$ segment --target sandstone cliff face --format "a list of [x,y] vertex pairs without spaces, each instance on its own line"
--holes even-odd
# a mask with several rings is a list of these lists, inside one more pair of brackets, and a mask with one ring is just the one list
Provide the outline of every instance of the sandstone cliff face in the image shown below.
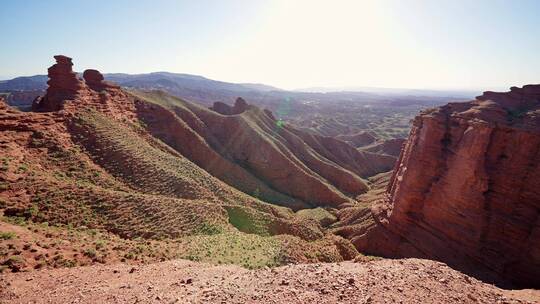
[[513,88],[507,93],[487,92],[473,101],[465,103],[452,103],[440,108],[426,111],[415,119],[409,138],[403,149],[387,190],[388,199],[387,204],[373,209],[377,224],[350,237],[361,251],[393,257],[416,256],[433,258],[447,262],[452,266],[483,275],[496,275],[520,284],[540,287],[540,85],[530,85],[522,88]]

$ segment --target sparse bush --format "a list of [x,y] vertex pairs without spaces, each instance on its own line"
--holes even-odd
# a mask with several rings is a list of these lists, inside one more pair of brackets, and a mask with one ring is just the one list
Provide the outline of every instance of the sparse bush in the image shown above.
[[28,166],[25,164],[21,164],[17,170],[17,173],[23,173],[28,171]]
[[102,240],[97,240],[95,243],[95,248],[98,250],[103,248],[107,245],[106,241]]
[[12,239],[16,237],[16,233],[12,232],[0,232],[0,240],[8,240]]
[[83,251],[83,254],[88,257],[91,258],[96,258],[97,254],[96,250],[92,248],[87,248],[87,249]]

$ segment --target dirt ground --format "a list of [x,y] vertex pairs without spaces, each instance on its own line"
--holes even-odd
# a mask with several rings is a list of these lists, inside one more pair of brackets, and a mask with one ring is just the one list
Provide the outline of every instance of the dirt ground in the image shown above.
[[122,264],[71,268],[4,274],[0,275],[0,303],[540,303],[540,290],[504,290],[469,277],[448,267],[443,263],[418,259],[388,260],[384,259],[360,263],[345,262],[339,263],[291,265],[271,269],[249,270],[234,265],[216,266],[183,260],[177,260],[139,266]]

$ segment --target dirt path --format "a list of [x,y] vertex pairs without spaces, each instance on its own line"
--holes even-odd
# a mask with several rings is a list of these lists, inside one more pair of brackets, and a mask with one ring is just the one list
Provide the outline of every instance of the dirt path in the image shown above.
[[507,291],[483,283],[451,269],[442,263],[417,259],[398,260],[381,260],[364,263],[351,263],[295,265],[252,271],[236,266],[214,266],[181,260],[171,261],[135,267],[123,264],[19,273],[2,274],[0,278],[0,303],[7,303],[540,303],[539,290]]

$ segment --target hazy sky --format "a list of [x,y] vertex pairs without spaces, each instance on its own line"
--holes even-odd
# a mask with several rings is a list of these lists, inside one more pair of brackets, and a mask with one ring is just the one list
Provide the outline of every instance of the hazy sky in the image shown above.
[[202,75],[214,79],[235,82],[260,82],[288,89],[317,86],[368,86],[414,88],[489,88],[540,82],[540,1],[452,0],[345,1],[287,0],[280,1],[232,0],[154,1],[16,1],[0,0],[0,77],[5,78],[23,75],[44,74],[53,61],[52,55],[63,54],[73,57],[76,71],[94,67],[103,72],[139,73],[157,71],[168,71]]

